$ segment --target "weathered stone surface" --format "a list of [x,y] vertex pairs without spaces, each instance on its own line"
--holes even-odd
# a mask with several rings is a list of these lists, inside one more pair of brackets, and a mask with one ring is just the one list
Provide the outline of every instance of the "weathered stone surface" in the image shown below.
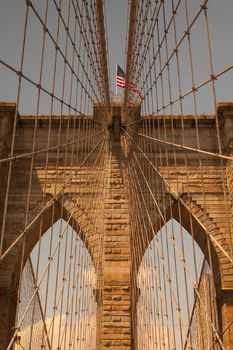
[[101,329],[101,334],[100,349],[131,349],[131,319],[130,310],[131,306],[130,283],[130,255],[129,232],[129,220],[126,187],[124,183],[122,151],[120,141],[112,141],[111,146],[109,162],[110,169],[110,178],[108,183],[107,194],[105,201],[105,250],[105,254],[103,274],[104,283],[103,296],[103,315]]
[[[97,167],[79,201],[79,206],[72,214],[72,225],[81,235],[93,259],[94,264],[101,270],[95,294],[98,305],[98,349],[115,349],[128,350],[133,348],[132,329],[132,312],[135,308],[136,300],[131,300],[131,269],[129,199],[126,189],[124,162],[127,162],[122,151],[118,133],[110,142],[111,148],[105,159],[105,174]],[[187,164],[184,165],[182,152],[177,152],[177,163],[174,164],[172,149],[168,149],[169,166],[164,162],[157,166],[164,179],[164,184],[154,177],[152,185],[159,191],[163,188],[181,198],[186,207],[179,207],[178,202],[172,201],[172,216],[178,220],[182,219],[182,224],[191,233],[190,216],[192,216],[194,237],[208,260],[206,231],[217,241],[211,246],[216,276],[216,285],[218,296],[218,308],[221,331],[227,330],[222,336],[225,350],[233,350],[233,335],[232,328],[227,329],[233,320],[233,274],[232,265],[219,248],[219,244],[232,257],[233,179],[233,166],[231,161],[223,163],[212,157],[202,156],[202,169],[200,170],[199,161],[193,152],[186,152]],[[34,223],[27,233],[25,261],[38,240],[40,233],[44,233],[55,221],[62,217],[66,219],[71,211],[75,200],[73,193],[77,194],[81,192],[91,165],[91,161],[76,174],[76,167],[71,158],[71,148],[61,150],[56,167],[56,150],[49,153],[49,167],[45,173],[45,153],[37,154],[34,160],[31,194],[29,204],[28,221]],[[12,244],[24,228],[30,170],[30,157],[13,163],[8,206],[6,232],[4,239],[4,250]],[[19,276],[17,266],[22,247],[20,242],[0,267],[0,350],[4,350],[11,335],[15,317]],[[15,115],[14,104],[0,104],[0,158],[9,157],[13,122]],[[219,116],[224,152],[232,155],[233,105],[225,103],[219,106]],[[34,116],[25,117],[21,116],[21,123],[16,132],[15,149],[16,154],[31,152]],[[217,148],[215,140],[212,136],[214,117],[200,116],[198,120],[202,140],[206,142],[203,148],[215,152]],[[0,226],[2,225],[4,202],[8,168],[7,163],[0,163]],[[43,116],[36,136],[37,146],[41,149],[46,149],[48,133],[48,117]],[[192,116],[184,117],[186,146],[196,147],[196,139]],[[49,204],[52,197],[63,184],[68,173],[72,177],[72,181],[64,187],[62,198]],[[59,126],[58,119],[53,119],[50,146],[56,146]],[[138,266],[153,235],[148,229],[147,238],[142,244],[143,249],[136,258]],[[156,122],[148,118],[148,129],[154,137],[158,137],[158,128]],[[80,163],[85,156],[85,147],[81,142],[74,161]],[[175,124],[177,143],[182,143],[181,125],[178,116]],[[171,125],[169,119],[164,118],[167,128],[167,140],[172,141]],[[40,225],[42,217],[38,215],[44,203],[49,205],[43,216],[43,226]],[[61,136],[61,143],[66,141],[66,117],[63,121],[64,129]],[[148,147],[148,154],[152,160],[156,160],[157,155]],[[75,138],[86,138],[77,127]],[[156,213],[153,205],[148,198],[148,209]],[[157,231],[161,228],[161,222],[155,220],[154,224]],[[90,194],[95,194],[96,201],[90,204]],[[104,241],[104,259],[99,243]],[[169,208],[170,204],[166,195],[163,200]],[[99,180],[102,175],[106,175],[101,186]],[[82,120],[82,123],[91,124],[92,120]],[[166,220],[170,219],[169,210],[166,215]],[[159,155],[165,160],[163,152]],[[71,126],[70,137],[73,131]],[[160,137],[164,138],[163,131]],[[63,163],[66,157],[67,164]]]

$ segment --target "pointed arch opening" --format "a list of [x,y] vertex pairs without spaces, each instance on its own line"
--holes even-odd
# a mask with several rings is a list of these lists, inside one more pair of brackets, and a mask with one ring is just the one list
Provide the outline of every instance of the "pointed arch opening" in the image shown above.
[[97,304],[95,298],[94,291],[96,287],[97,279],[96,268],[93,263],[90,253],[80,235],[64,219],[60,219],[48,229],[34,247],[28,259],[25,264],[21,280],[20,299],[17,316],[17,325],[21,328],[17,335],[16,350],[21,348],[37,350],[42,349],[63,349],[68,348],[77,349],[82,348],[96,350],[96,322]]
[[219,328],[217,312],[215,280],[211,264],[209,264],[208,260],[193,237],[179,222],[172,218],[162,227],[151,241],[144,254],[139,267],[137,275],[137,287],[138,291],[137,310],[137,322],[136,326],[137,340],[137,348],[141,350],[152,349],[161,349],[166,350],[183,349],[202,350],[211,349],[220,350],[221,346],[218,341],[219,337],[218,332]]

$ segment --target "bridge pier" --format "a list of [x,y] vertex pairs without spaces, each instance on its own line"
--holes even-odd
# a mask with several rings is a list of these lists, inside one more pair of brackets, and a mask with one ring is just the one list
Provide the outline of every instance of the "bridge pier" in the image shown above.
[[0,288],[0,323],[0,350],[5,350],[7,347],[12,336],[14,329],[16,313],[16,309],[18,294],[18,290],[17,285],[15,286],[11,286],[8,288]]
[[233,348],[233,290],[222,290],[218,296],[217,299],[218,308],[219,313],[220,327],[221,331],[220,333],[224,347],[225,350],[232,350]]
[[116,350],[114,349],[131,350],[131,299],[130,276],[130,269],[131,265],[130,256],[129,226],[128,204],[124,176],[124,164],[120,141],[120,122],[118,119],[115,124],[116,130],[111,137],[110,144],[110,156],[107,164],[109,175],[107,191],[107,195],[105,201],[105,212],[104,216],[105,226],[105,247],[103,273],[103,292],[102,321],[100,333],[99,350],[105,349]]
[[[222,338],[224,346],[226,350],[233,350],[233,281],[230,277],[231,283],[227,289],[223,289],[220,293],[218,299],[218,303],[220,310],[220,315]],[[224,102],[219,104],[218,108],[218,112],[221,130],[221,138],[223,150],[227,155],[233,155],[233,103],[229,102]],[[229,195],[232,217],[233,215],[233,162],[229,160],[226,166],[226,172],[227,184]],[[231,237],[233,233],[233,228],[231,226]],[[233,270],[229,271],[229,276],[233,275],[230,272]]]
[[[0,265],[0,271],[0,350],[5,350],[8,344],[13,332],[13,328],[15,324],[16,307],[17,303],[18,285],[17,281],[14,278],[10,266],[7,262]],[[15,104],[3,103],[0,110],[0,159],[7,157],[10,151],[11,138],[12,132],[13,123],[13,119],[15,111]],[[0,191],[0,236],[2,227],[3,219],[4,204],[6,184],[7,178],[7,172],[8,168],[7,164],[1,163],[0,166],[0,184],[1,182]]]

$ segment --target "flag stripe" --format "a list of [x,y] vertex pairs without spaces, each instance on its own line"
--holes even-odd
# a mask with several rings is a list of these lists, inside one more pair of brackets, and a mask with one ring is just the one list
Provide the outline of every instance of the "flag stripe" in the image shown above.
[[[125,88],[125,74],[123,70],[121,69],[119,65],[117,65],[117,71],[116,82],[116,86],[123,88]],[[130,83],[130,90],[136,92],[141,99],[145,98],[144,97],[141,92],[139,88],[133,83]]]

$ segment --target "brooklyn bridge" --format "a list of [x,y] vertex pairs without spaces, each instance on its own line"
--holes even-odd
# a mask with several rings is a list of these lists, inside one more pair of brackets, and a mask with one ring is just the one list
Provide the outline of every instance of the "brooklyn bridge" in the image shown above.
[[[115,43],[107,36],[113,20],[106,8],[110,2],[117,7],[123,0],[10,0],[0,3],[0,260],[0,350],[233,350],[233,96],[232,1],[228,0],[130,0],[128,7],[126,36]],[[115,94],[111,90],[111,77],[115,74],[109,62],[109,50],[118,45],[126,42],[125,65],[120,64],[120,86]]]

